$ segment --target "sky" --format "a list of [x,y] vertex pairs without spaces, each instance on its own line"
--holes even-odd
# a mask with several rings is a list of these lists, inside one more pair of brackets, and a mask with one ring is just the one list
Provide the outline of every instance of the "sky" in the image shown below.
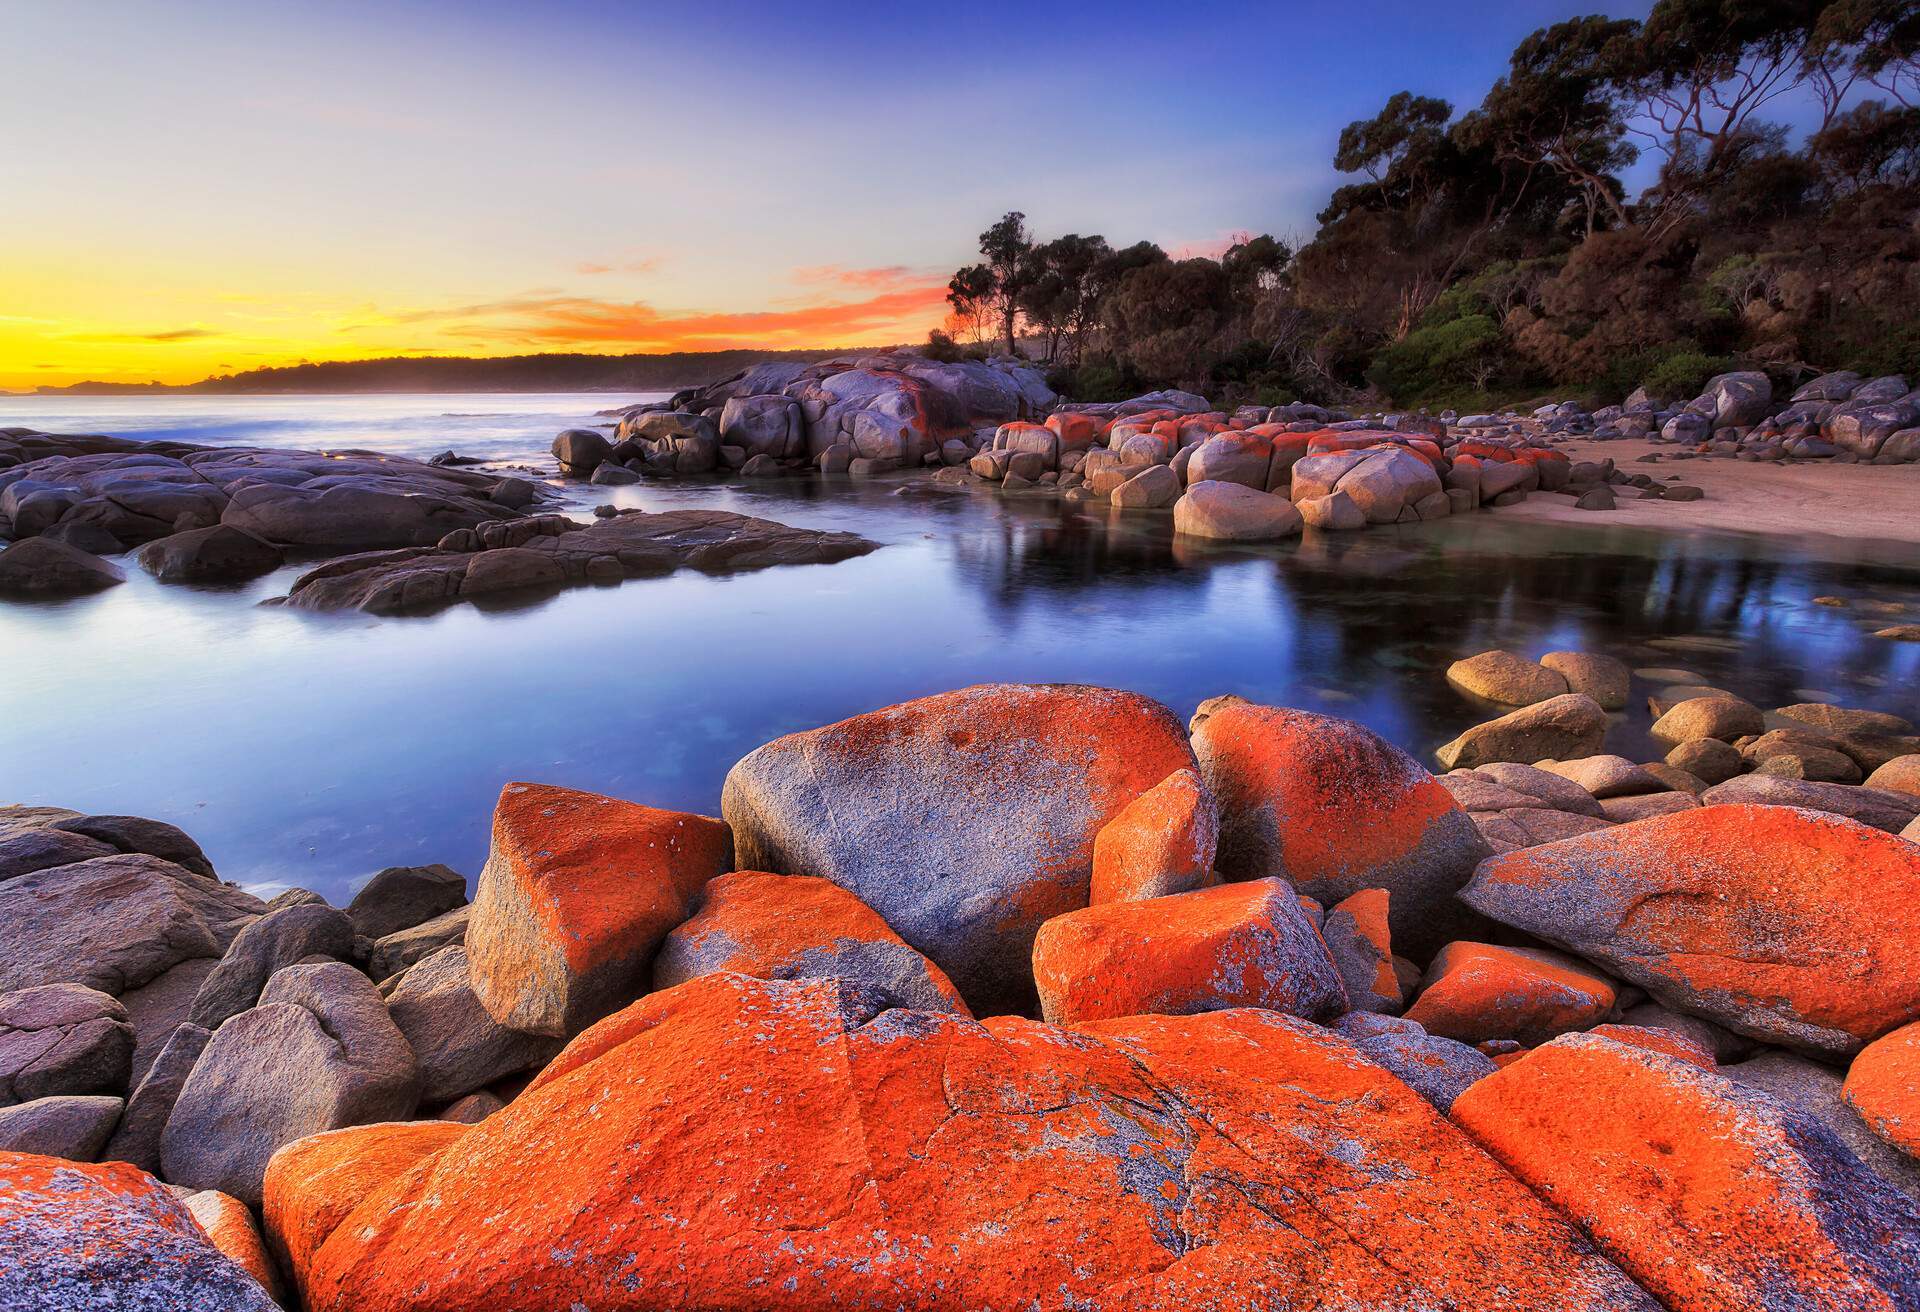
[[0,0],[0,390],[97,380],[182,382],[267,365],[417,353],[469,355],[871,345],[916,340],[945,318],[944,283],[1001,212],[1022,209],[1038,236],[1100,232],[1119,245],[1149,238],[1176,252],[1218,253],[1236,232],[1305,237],[1338,176],[1330,163],[1338,130],[1403,88],[1473,106],[1528,31],[1599,7],[1591,3],[1040,3],[897,4],[705,3],[284,3],[278,0]]

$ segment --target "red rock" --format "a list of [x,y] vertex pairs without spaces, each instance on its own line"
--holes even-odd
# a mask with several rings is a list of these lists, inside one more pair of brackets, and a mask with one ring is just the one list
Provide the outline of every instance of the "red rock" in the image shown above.
[[1681,1060],[1709,1071],[1718,1070],[1718,1064],[1711,1050],[1691,1037],[1676,1030],[1638,1024],[1608,1023],[1593,1027],[1588,1033]]
[[303,1277],[317,1251],[337,1227],[365,1199],[460,1140],[470,1127],[452,1122],[426,1121],[384,1123],[325,1132],[285,1145],[271,1157],[265,1176],[262,1215],[268,1241],[288,1272],[304,1290]]
[[1094,417],[1076,412],[1056,412],[1048,417],[1045,426],[1055,432],[1059,438],[1061,452],[1087,450],[1093,445],[1098,435],[1098,425]]
[[1163,706],[1132,693],[1069,685],[985,685],[908,702],[768,743],[732,767],[723,790],[723,812],[734,827],[741,867],[825,878],[851,891],[946,972],[976,1013],[1032,1010],[1031,953],[1034,933],[1047,918],[1088,905],[1096,835],[1118,812],[1174,772],[1195,764],[1178,722]]
[[1097,833],[1094,844],[1090,904],[1144,899],[1191,891],[1216,882],[1212,871],[1218,838],[1218,820],[1216,804],[1195,770],[1177,770],[1127,805]]
[[1691,809],[1505,854],[1483,864],[1461,897],[1491,918],[1559,945],[1643,988],[1670,1008],[1707,1018],[1748,1036],[1833,1057],[1848,1057],[1869,1041],[1920,1015],[1920,855],[1920,848],[1867,826],[1832,815],[1784,807],[1729,805]]
[[1144,1014],[1184,1015],[1250,1005],[1319,1020],[1347,1011],[1346,992],[1312,920],[1287,882],[1273,879],[1226,885],[1145,901],[1106,903],[1057,917],[1042,925],[1034,946],[1033,969],[1043,1013],[1051,1023],[1067,1025]]
[[0,1151],[0,1305],[12,1312],[105,1312],[188,1309],[215,1312],[278,1312],[266,1290],[214,1246],[183,1204],[157,1179],[127,1163],[84,1164],[31,1154]]
[[1910,1024],[1879,1038],[1859,1052],[1848,1071],[1843,1096],[1857,1110],[1876,1135],[1915,1158],[1920,1158],[1920,1024]]
[[249,1208],[236,1197],[216,1190],[202,1190],[186,1196],[182,1202],[214,1247],[245,1271],[277,1302],[284,1302],[278,1271],[267,1251]]
[[873,1016],[841,981],[768,982],[721,974],[646,999],[585,1034],[521,1097],[430,1163],[370,1196],[321,1248],[306,1273],[313,1312],[516,1312],[582,1306],[596,1309],[1024,1308],[1274,1308],[1649,1309],[1652,1302],[1413,1093],[1330,1032],[1256,1010],[1107,1023],[1078,1033],[1007,1016],[985,1021],[896,1010]]
[[841,978],[876,989],[895,1006],[971,1014],[945,973],[896,935],[879,915],[849,892],[824,879],[741,870],[708,883],[700,910],[668,935],[654,963],[654,988],[666,989],[702,975],[730,971],[766,979]]
[[503,789],[494,817],[491,852],[479,880],[466,941],[472,990],[495,1019],[514,1029],[557,1037],[569,1036],[647,990],[653,955],[668,931],[682,922],[704,883],[732,866],[732,841],[722,821],[550,786],[512,782]]
[[1474,1084],[1454,1101],[1451,1116],[1530,1186],[1593,1237],[1603,1251],[1670,1308],[1696,1312],[1751,1312],[1760,1308],[1901,1309],[1920,1306],[1920,1207],[1866,1168],[1815,1120],[1762,1093],[1670,1057],[1588,1034],[1559,1038]]
[[1228,880],[1280,876],[1327,905],[1369,887],[1390,892],[1393,941],[1401,952],[1421,956],[1476,923],[1453,896],[1490,850],[1471,820],[1442,785],[1412,758],[1359,724],[1307,712],[1255,705],[1236,698],[1216,698],[1202,704],[1193,720],[1193,741],[1201,772],[1220,808],[1221,834],[1215,869]]
[[1570,957],[1552,951],[1456,941],[1444,947],[1429,966],[1426,986],[1404,1015],[1432,1033],[1469,1043],[1510,1038],[1530,1047],[1563,1033],[1590,1028],[1610,1015],[1618,995],[1612,980]]
[[1398,1015],[1402,1009],[1404,1000],[1394,964],[1389,923],[1390,894],[1384,889],[1365,889],[1352,895],[1328,910],[1321,926],[1322,937],[1343,980],[1351,1009]]

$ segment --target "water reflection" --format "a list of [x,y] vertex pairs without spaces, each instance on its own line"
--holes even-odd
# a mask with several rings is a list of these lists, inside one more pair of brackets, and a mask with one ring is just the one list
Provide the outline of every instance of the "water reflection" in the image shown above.
[[[0,798],[157,815],[188,827],[228,877],[304,884],[342,898],[354,880],[392,862],[442,860],[477,873],[493,797],[508,778],[535,778],[711,813],[728,765],[768,737],[945,688],[991,679],[1081,681],[1133,688],[1186,713],[1222,691],[1354,717],[1422,755],[1480,716],[1439,674],[1449,660],[1488,647],[1601,649],[1638,665],[1670,666],[1773,705],[1819,690],[1854,704],[1915,715],[1920,648],[1865,637],[1888,618],[1813,605],[1825,593],[1907,604],[1920,617],[1920,562],[1870,562],[1743,539],[1501,523],[1497,514],[1260,547],[1209,547],[1174,540],[1164,516],[1074,512],[1051,502],[875,483],[570,489],[578,510],[600,500],[644,506],[709,505],[876,537],[886,549],[842,564],[716,578],[687,574],[403,621],[308,615],[254,604],[287,590],[292,568],[233,590],[162,588],[132,567],[127,585],[79,601],[0,608]],[[1614,734],[1616,749],[1642,751],[1647,715],[1636,706]]]

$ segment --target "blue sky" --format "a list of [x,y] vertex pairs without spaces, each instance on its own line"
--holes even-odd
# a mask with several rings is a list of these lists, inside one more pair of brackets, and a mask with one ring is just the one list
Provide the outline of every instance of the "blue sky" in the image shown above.
[[1339,129],[1403,88],[1472,106],[1528,31],[1592,8],[1576,4],[985,4],[896,7],[706,3],[364,4],[0,0],[0,34],[12,54],[0,86],[0,387],[99,375],[178,378],[293,358],[340,358],[405,350],[666,349],[671,346],[878,342],[926,325],[946,273],[968,258],[975,235],[1005,209],[1022,208],[1043,235],[1072,230],[1201,250],[1239,230],[1305,235],[1337,176],[1329,163]]

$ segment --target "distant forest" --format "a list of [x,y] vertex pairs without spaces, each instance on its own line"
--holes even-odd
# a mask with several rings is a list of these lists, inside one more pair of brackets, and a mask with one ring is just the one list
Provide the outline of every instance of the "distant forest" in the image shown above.
[[846,352],[842,350],[739,350],[618,355],[551,353],[494,358],[414,357],[294,365],[241,372],[183,385],[83,382],[63,387],[40,387],[38,394],[111,395],[173,392],[210,394],[459,392],[672,391],[717,381],[751,365],[771,359],[821,360]]

